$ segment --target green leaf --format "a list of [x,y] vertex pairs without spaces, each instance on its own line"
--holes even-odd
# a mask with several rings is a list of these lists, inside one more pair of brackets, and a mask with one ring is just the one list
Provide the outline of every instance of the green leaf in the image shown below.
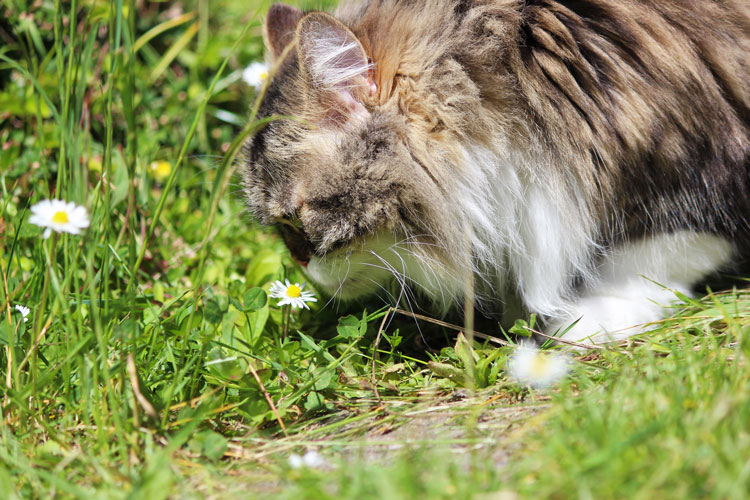
[[488,375],[487,380],[488,386],[496,383],[498,375],[500,371],[505,364],[497,362],[492,365]]
[[223,380],[236,380],[242,377],[244,371],[237,358],[234,353],[228,353],[222,348],[217,346],[210,350],[206,357],[206,362],[204,366],[208,369],[211,374]]
[[361,322],[360,320],[359,336],[362,337],[366,334],[367,330],[368,321],[367,318],[367,311],[365,310],[362,317]]
[[11,333],[10,328],[6,321],[0,321],[0,345],[5,346],[9,345],[9,341]]
[[464,377],[465,372],[459,368],[449,364],[430,361],[428,364],[428,368],[436,375],[453,380],[462,381]]
[[112,176],[114,187],[111,197],[111,206],[116,207],[126,199],[127,197],[129,185],[129,179],[127,169],[124,164],[120,155],[116,150],[112,157],[112,167],[113,171]]
[[269,249],[260,251],[254,255],[245,273],[246,281],[249,285],[261,285],[270,277],[277,276],[282,269],[281,256],[277,251]]
[[488,386],[489,382],[489,368],[491,364],[491,359],[488,357],[486,357],[481,359],[477,362],[475,371],[476,373],[476,379],[475,381],[478,388],[483,388]]
[[476,383],[476,364],[479,358],[473,347],[465,337],[463,333],[459,333],[454,349],[462,363],[467,377],[467,384]]
[[204,307],[204,316],[207,321],[212,324],[219,324],[223,317],[225,310],[226,309],[222,309],[222,305],[214,298],[206,300]]
[[231,340],[233,337],[233,331],[235,327],[245,323],[245,318],[243,314],[232,306],[230,306],[226,313],[224,313],[221,324],[221,330],[224,341],[231,344]]
[[314,411],[319,410],[325,408],[325,402],[323,397],[319,393],[315,392],[310,392],[305,400],[304,407],[309,411]]
[[255,346],[263,334],[269,315],[269,307],[268,304],[254,312],[247,313],[248,321],[248,330],[251,337],[245,339],[250,345]]
[[[337,327],[337,331],[340,336],[344,338],[354,338],[360,336],[361,327],[361,323],[360,319],[352,315],[340,318],[339,323]],[[366,320],[365,322],[365,330],[366,328]]]
[[330,387],[333,380],[333,374],[331,370],[327,369],[322,369],[317,371],[315,375],[315,382],[313,388],[319,391]]
[[459,333],[454,349],[458,357],[466,367],[472,366],[479,360],[479,356],[478,356],[469,342],[466,338],[463,333]]
[[256,398],[255,393],[251,393],[252,397],[248,398],[242,405],[237,408],[238,412],[258,423],[262,422],[266,413],[268,410],[268,405],[261,394],[258,393]]
[[331,362],[335,362],[335,359],[328,351],[317,344],[315,342],[312,338],[307,335],[303,333],[298,331],[297,333],[302,341],[302,345],[315,352],[323,356],[327,361]]
[[387,341],[388,341],[392,348],[397,348],[400,344],[403,338],[400,334],[398,328],[392,335],[388,336],[389,335],[384,335]]
[[228,440],[220,434],[210,430],[206,430],[195,434],[190,440],[188,444],[189,448],[195,453],[199,453],[212,461],[216,461],[222,457],[228,448]]
[[43,231],[42,227],[27,223],[25,223],[18,229],[18,238],[37,238],[41,235]]
[[256,311],[262,308],[267,304],[268,300],[266,292],[257,286],[246,291],[243,297],[244,312],[249,312]]
[[529,329],[528,323],[522,319],[517,319],[514,324],[509,330],[510,333],[520,336],[529,337],[533,334]]

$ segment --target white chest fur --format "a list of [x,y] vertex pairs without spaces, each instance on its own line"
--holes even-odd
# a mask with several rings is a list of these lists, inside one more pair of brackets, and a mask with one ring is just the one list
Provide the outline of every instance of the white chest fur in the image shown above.
[[494,281],[499,300],[504,300],[500,291],[512,289],[522,300],[527,309],[544,317],[550,334],[563,332],[576,321],[576,325],[565,332],[564,339],[600,342],[620,339],[644,330],[644,325],[662,318],[670,312],[667,306],[676,299],[673,289],[688,295],[693,285],[730,262],[733,252],[733,244],[717,236],[687,231],[649,236],[604,251],[596,245],[597,222],[584,204],[581,191],[571,179],[564,179],[563,170],[517,153],[493,154],[484,148],[473,147],[466,150],[466,174],[456,201],[472,223],[474,255],[480,262],[479,269],[488,270],[493,277],[475,282]]

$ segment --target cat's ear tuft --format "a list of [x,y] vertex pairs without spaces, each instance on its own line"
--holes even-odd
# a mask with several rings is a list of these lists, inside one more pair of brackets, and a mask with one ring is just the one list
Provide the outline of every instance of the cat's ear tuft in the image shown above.
[[[304,16],[299,23],[297,29],[300,62],[306,73],[313,92],[327,99],[332,98],[342,105],[342,113],[362,116],[368,114],[363,105],[364,100],[373,97],[377,91],[372,76],[372,64],[359,40],[345,25],[332,16],[321,12],[314,12]],[[341,116],[345,119],[351,117]]]
[[288,45],[294,41],[297,25],[303,16],[303,12],[298,8],[284,4],[273,4],[267,13],[264,25],[264,37],[267,45],[274,59],[277,59]]

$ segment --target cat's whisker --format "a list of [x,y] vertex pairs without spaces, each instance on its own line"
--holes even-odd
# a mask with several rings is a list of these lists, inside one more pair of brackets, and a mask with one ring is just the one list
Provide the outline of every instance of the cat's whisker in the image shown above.
[[399,242],[391,246],[391,249],[396,249],[411,256],[423,272],[422,273],[428,281],[421,287],[430,294],[432,290],[437,289],[441,300],[440,304],[448,305],[452,303],[457,304],[459,303],[458,299],[454,293],[450,293],[450,300],[446,295],[445,288],[443,284],[445,279],[457,282],[457,278],[445,263],[428,255],[424,254],[403,246]]
[[[413,313],[417,312],[414,307],[409,297],[410,290],[407,286],[406,288],[402,289],[404,293],[404,298],[407,304],[407,310]],[[425,344],[429,346],[429,343],[423,333],[420,326],[418,321],[414,315],[414,322],[418,332]],[[402,257],[395,251],[391,250],[400,260],[402,264],[403,276],[406,276],[406,265]],[[416,303],[416,297],[414,297],[412,292],[412,298]],[[403,282],[406,283],[406,278],[404,278]],[[413,278],[409,280],[414,281]]]
[[[347,269],[344,275],[344,277],[339,280],[339,286],[331,296],[331,297],[326,303],[323,307],[324,308],[331,304],[332,301],[336,306],[336,312],[338,313],[342,301],[340,297],[340,294],[347,279],[351,270],[351,264],[350,259],[346,256]],[[338,304],[336,304],[336,300],[338,300]]]
[[386,305],[392,305],[397,304],[397,302],[395,296],[388,290],[382,285],[378,282],[370,278],[365,278],[369,281],[385,292],[388,297],[390,297],[390,301],[386,301]]
[[397,270],[385,259],[372,250],[369,250],[369,253],[376,257],[385,267],[384,269],[390,272],[394,276],[401,287],[401,291],[396,304],[400,304],[401,300],[405,298],[408,303],[409,299],[410,288],[407,283],[407,279],[406,275],[401,273]]

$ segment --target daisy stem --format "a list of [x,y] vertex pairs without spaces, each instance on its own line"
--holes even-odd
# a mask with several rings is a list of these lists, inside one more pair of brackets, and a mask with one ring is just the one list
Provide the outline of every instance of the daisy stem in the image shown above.
[[29,348],[34,350],[31,354],[30,365],[30,370],[32,377],[32,394],[36,393],[36,376],[37,372],[36,368],[37,354],[33,344],[34,339],[38,338],[42,329],[43,313],[49,290],[51,274],[51,268],[53,264],[53,258],[57,244],[58,238],[58,234],[54,232],[50,250],[45,252],[46,261],[47,261],[41,299],[38,306],[34,326],[34,335],[30,336],[32,344]]
[[284,318],[284,324],[283,339],[286,340],[288,335],[288,329],[290,317],[291,305],[286,305],[285,307]]
[[[13,388],[13,378],[14,360],[13,355],[15,347],[14,346],[16,331],[12,335],[8,335],[8,345],[5,346],[7,362],[6,385],[7,390],[3,399],[3,406],[7,407],[9,400],[8,392]],[[8,288],[7,275],[1,268],[0,271],[2,274],[6,313],[6,316],[8,327],[12,327],[12,311],[10,305],[10,294]],[[11,419],[10,415],[8,415],[8,419]]]

